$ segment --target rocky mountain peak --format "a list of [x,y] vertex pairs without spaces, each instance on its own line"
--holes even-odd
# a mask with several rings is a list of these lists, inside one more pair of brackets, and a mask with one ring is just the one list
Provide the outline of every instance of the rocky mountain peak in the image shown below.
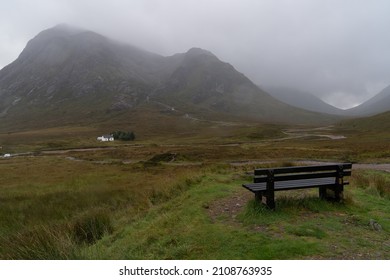
[[209,56],[216,57],[214,54],[209,51],[205,50],[201,48],[194,47],[194,48],[189,49],[186,54],[188,56],[194,56],[205,55]]
[[65,32],[69,34],[73,34],[80,33],[85,31],[87,30],[74,26],[70,25],[66,23],[62,23],[58,24],[52,28],[48,29],[54,31],[54,30],[61,31]]

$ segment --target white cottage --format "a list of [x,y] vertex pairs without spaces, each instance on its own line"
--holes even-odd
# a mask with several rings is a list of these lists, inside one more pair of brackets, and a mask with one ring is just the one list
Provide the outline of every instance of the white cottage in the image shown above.
[[113,135],[105,135],[97,137],[97,140],[103,142],[114,141],[114,139]]

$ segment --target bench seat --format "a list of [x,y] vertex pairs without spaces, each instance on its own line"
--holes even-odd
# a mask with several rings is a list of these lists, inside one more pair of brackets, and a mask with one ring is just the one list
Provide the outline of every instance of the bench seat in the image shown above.
[[[301,189],[319,187],[331,187],[335,185],[335,178],[319,178],[315,179],[305,179],[286,181],[278,181],[274,183],[274,190],[277,191],[287,190],[294,189]],[[267,188],[267,183],[263,182],[264,183],[254,183],[244,184],[243,187],[253,192],[261,191],[265,191]],[[346,180],[342,185],[347,185],[350,183]]]

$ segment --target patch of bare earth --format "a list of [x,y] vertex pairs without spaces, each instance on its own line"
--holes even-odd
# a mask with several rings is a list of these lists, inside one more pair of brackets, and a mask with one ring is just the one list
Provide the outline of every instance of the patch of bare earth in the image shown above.
[[[232,195],[228,197],[222,199],[216,200],[211,204],[206,206],[209,215],[211,219],[214,223],[219,221],[228,225],[233,226],[243,226],[243,223],[237,219],[237,215],[242,211],[243,211],[249,201],[254,199],[254,194],[250,192],[242,190],[244,191],[237,191]],[[264,232],[268,230],[267,226],[263,225],[255,225],[250,229],[257,232]]]
[[[243,211],[249,201],[254,199],[254,194],[251,192],[242,190],[236,192],[228,197],[220,199],[214,201],[209,205],[205,206],[211,219],[213,223],[220,222],[232,226],[239,227],[243,227],[243,223],[237,219],[237,215],[242,211]],[[275,232],[275,228],[273,231],[270,231],[269,226],[257,224],[250,227],[250,231],[251,230],[255,232],[266,232],[276,237],[280,236],[280,232]],[[281,228],[280,231],[284,231]]]
[[236,218],[239,212],[243,210],[243,207],[245,207],[249,200],[253,199],[253,195],[251,192],[243,191],[239,191],[228,197],[221,199],[213,201],[211,204],[206,206],[208,213],[210,217],[213,222],[217,222],[219,220],[223,219],[223,221],[230,224],[235,225],[241,224]]

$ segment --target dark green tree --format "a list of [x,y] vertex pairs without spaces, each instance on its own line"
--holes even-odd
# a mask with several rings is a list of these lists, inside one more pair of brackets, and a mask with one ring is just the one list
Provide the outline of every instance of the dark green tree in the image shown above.
[[134,132],[130,131],[130,132],[119,131],[115,131],[111,133],[113,136],[115,140],[129,141],[133,141],[135,140],[135,136]]

